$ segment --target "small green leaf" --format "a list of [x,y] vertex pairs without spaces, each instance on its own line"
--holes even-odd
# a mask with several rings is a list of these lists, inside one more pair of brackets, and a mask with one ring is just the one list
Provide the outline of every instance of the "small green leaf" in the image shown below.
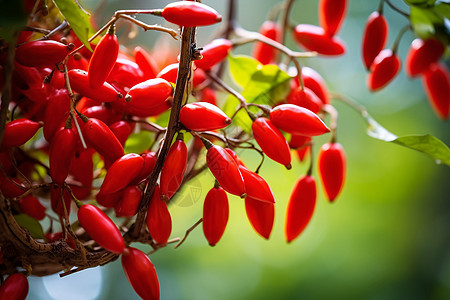
[[421,8],[416,6],[412,6],[410,13],[410,20],[415,32],[420,38],[425,39],[435,35],[436,33],[435,27],[444,26],[444,21],[443,17],[438,14],[433,8]]
[[230,72],[234,81],[242,87],[246,86],[249,82],[254,72],[258,69],[258,65],[261,65],[258,61],[250,57],[241,55],[237,56],[233,56],[229,55],[228,58]]
[[44,233],[41,225],[37,220],[26,214],[17,214],[19,215],[14,215],[14,217],[17,223],[23,228],[29,231],[30,234],[33,238],[38,239],[44,239]]
[[392,141],[393,143],[416,150],[420,152],[424,153],[434,159],[438,164],[442,163],[450,166],[450,150],[448,146],[440,140],[435,137],[431,135],[427,134],[428,135],[412,135],[400,137]]
[[405,2],[409,5],[426,6],[431,6],[437,1],[435,0],[405,0]]
[[90,16],[80,5],[76,0],[53,0],[54,3],[71,27],[76,35],[85,46],[91,51],[93,51],[88,41],[89,37],[95,32],[91,25],[90,20]]
[[146,150],[150,147],[153,141],[153,133],[152,133],[148,131],[139,131],[141,132],[135,134],[131,134],[127,140],[124,149],[125,153],[141,153]]
[[448,19],[450,19],[450,4],[448,3],[440,3],[436,5],[435,4],[434,10],[435,12],[444,17]]

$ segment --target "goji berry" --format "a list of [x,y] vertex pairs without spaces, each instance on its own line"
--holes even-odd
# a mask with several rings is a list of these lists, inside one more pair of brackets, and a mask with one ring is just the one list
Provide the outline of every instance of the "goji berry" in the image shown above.
[[326,55],[331,55],[335,56],[344,54],[346,51],[346,45],[339,37],[335,36],[331,36],[326,33],[323,28],[314,25],[306,24],[300,24],[295,27],[294,33],[294,37],[297,43],[301,46],[310,51],[315,51],[319,54]]
[[[273,48],[273,47],[262,42],[256,42],[254,46],[252,54],[254,58],[264,65],[272,63],[275,59],[277,54],[277,50]],[[260,34],[268,38],[278,42],[280,41],[281,33],[281,28],[277,23],[273,21],[267,20],[261,26],[259,30]]]
[[317,159],[319,174],[326,194],[330,202],[334,201],[341,191],[344,184],[346,172],[346,158],[344,150],[342,146],[338,143],[327,143],[321,146]]
[[187,128],[194,131],[204,131],[220,129],[224,128],[230,124],[231,120],[221,109],[214,105],[206,102],[197,102],[184,105],[181,109],[179,117],[182,124]]
[[69,46],[53,40],[39,40],[37,41],[33,41],[23,44],[16,49],[15,60],[21,64],[25,66],[33,67],[44,66],[50,66],[60,62],[63,60],[73,47],[73,45],[69,45]]
[[367,84],[370,91],[374,92],[379,90],[383,88],[387,85],[396,77],[400,70],[401,62],[398,56],[390,49],[384,49],[376,56],[370,68],[370,72],[367,78]]
[[186,169],[187,163],[187,148],[182,136],[182,134],[171,146],[168,153],[161,171],[160,180],[160,188],[161,196],[165,199],[170,199],[175,194],[182,182],[184,174]]
[[340,28],[344,19],[347,7],[347,0],[319,0],[319,24],[325,31],[328,35],[332,36],[339,31]]
[[205,26],[214,24],[220,22],[222,19],[221,15],[217,13],[214,9],[204,4],[196,2],[188,1],[176,1],[178,2],[173,2],[164,7],[161,13],[165,20],[172,23],[176,24],[180,26],[188,27]]
[[413,77],[422,74],[429,69],[430,65],[438,61],[442,56],[445,50],[444,45],[438,40],[434,38],[430,38],[425,40],[418,38],[412,42],[406,57],[405,62],[405,71],[408,76]]
[[248,197],[261,201],[271,203],[275,203],[274,196],[270,187],[266,181],[260,175],[256,173],[251,171],[244,166],[239,164],[239,169],[241,173],[244,180],[246,193]]
[[168,209],[165,201],[161,200],[161,196],[159,186],[155,186],[153,194],[151,198],[148,210],[147,219],[147,226],[150,234],[153,240],[158,244],[166,245],[172,230],[172,221],[170,213]]
[[450,102],[450,79],[449,72],[447,68],[444,64],[433,63],[430,67],[424,74],[422,81],[427,97],[433,109],[438,117],[444,120],[447,120],[449,116]]
[[28,294],[29,288],[29,284],[26,276],[20,273],[14,273],[9,276],[3,283],[0,287],[0,299],[17,300],[25,300]]
[[372,12],[366,22],[363,34],[362,43],[362,54],[363,60],[365,67],[369,70],[375,58],[383,49],[385,47],[388,35],[389,29],[387,22],[384,16],[377,11]]
[[273,228],[274,223],[275,211],[275,205],[272,203],[265,202],[251,198],[252,197],[245,197],[245,204],[246,214],[249,221],[254,230],[261,236],[266,239],[269,239],[271,233]]
[[195,63],[198,68],[205,70],[209,70],[214,66],[221,62],[225,59],[232,47],[231,41],[222,38],[220,39],[216,39],[204,46],[200,52],[202,56],[201,60],[196,60]]
[[206,238],[210,246],[215,246],[220,240],[223,235],[227,225],[229,216],[229,208],[228,199],[225,190],[220,187],[213,187],[207,194],[203,206],[203,231]]
[[7,123],[6,123],[3,136],[3,139],[1,143],[1,148],[3,149],[11,147],[17,147],[23,145],[33,137],[41,126],[41,124],[37,122],[24,118],[20,118]]
[[28,195],[20,199],[20,206],[23,212],[28,215],[38,220],[40,220],[44,219],[46,214],[45,213],[46,209],[39,200],[35,196],[31,195]]

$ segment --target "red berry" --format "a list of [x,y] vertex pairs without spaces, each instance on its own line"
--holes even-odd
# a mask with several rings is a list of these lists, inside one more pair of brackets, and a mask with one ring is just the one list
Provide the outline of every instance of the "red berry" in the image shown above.
[[182,182],[184,174],[186,169],[187,163],[187,148],[185,142],[181,139],[179,139],[174,142],[170,148],[161,171],[160,180],[160,186],[161,196],[165,199],[170,199],[177,191]]
[[123,147],[128,138],[132,131],[132,129],[129,123],[125,121],[117,121],[109,126],[109,127],[121,144]]
[[346,46],[340,38],[336,36],[331,36],[326,33],[323,28],[314,25],[306,24],[300,24],[295,27],[294,33],[294,37],[297,43],[301,46],[310,51],[315,51],[319,54],[326,55],[343,55],[346,51]]
[[143,168],[142,166],[141,170],[137,176],[132,182],[131,184],[136,184],[136,185],[149,176],[152,172],[155,166],[157,158],[156,153],[152,152],[147,152],[140,155],[143,157],[144,161]]
[[46,140],[50,142],[54,135],[63,125],[69,114],[70,108],[70,100],[68,92],[66,89],[61,89],[59,90],[55,90],[49,95],[49,99],[46,106],[45,111],[43,129],[44,136]]
[[148,210],[147,219],[147,226],[150,234],[155,243],[164,245],[165,243],[166,245],[172,230],[172,222],[170,213],[168,209],[165,201],[161,200],[161,196],[159,186],[155,186],[153,194],[151,198]]
[[239,164],[239,169],[241,173],[244,180],[247,196],[260,201],[271,203],[275,203],[274,196],[270,187],[266,181],[261,176],[256,173],[251,171],[244,166]]
[[314,136],[323,134],[329,132],[328,128],[318,116],[309,110],[305,108],[290,104],[282,104],[275,107],[270,113],[270,119],[273,124],[278,128],[288,133],[309,136]]
[[91,87],[89,82],[88,73],[85,71],[77,69],[73,69],[68,72],[70,82],[72,89],[82,95],[98,102],[111,102],[116,100],[122,97],[122,96],[113,86],[106,82],[103,83],[100,87],[96,88]]
[[134,57],[135,61],[139,67],[143,72],[144,79],[146,80],[150,79],[155,78],[158,73],[158,68],[156,60],[149,54],[146,50],[139,46],[137,46],[134,50]]
[[316,186],[314,178],[308,175],[304,175],[297,181],[291,193],[286,212],[285,225],[285,236],[288,243],[290,243],[300,235],[309,223],[313,214],[316,203]]
[[57,184],[52,184],[50,192],[50,197],[52,210],[57,213],[60,217],[65,217],[66,215],[66,210],[69,216],[71,209],[72,197],[70,192],[62,186]]
[[114,209],[117,217],[132,217],[137,213],[143,194],[142,190],[137,186],[130,186],[125,188],[121,194],[120,200],[114,205]]
[[39,123],[25,118],[20,118],[7,123],[6,123],[3,136],[3,139],[1,143],[1,148],[17,147],[24,144],[33,137],[41,126]]
[[168,98],[172,93],[172,86],[167,80],[160,78],[156,78],[147,80],[136,85],[131,88],[125,98],[129,102],[128,105],[131,108],[132,112],[137,111],[143,111],[151,115],[154,110],[160,106],[164,105],[168,108],[170,107],[165,103]]
[[16,61],[25,66],[32,67],[49,66],[53,65],[62,61],[70,51],[71,47],[56,41],[52,40],[42,40],[38,41],[34,41],[28,42],[20,46],[16,50],[15,57]]
[[46,209],[39,200],[35,196],[31,195],[28,195],[20,199],[20,206],[23,212],[28,215],[38,220],[40,220],[44,219],[46,214],[45,213]]
[[[309,88],[310,89],[320,98],[323,103],[324,104],[328,104],[330,103],[328,91],[325,81],[319,73],[313,69],[308,67],[302,67],[302,71],[301,71],[304,84],[305,88]],[[299,85],[299,83],[296,84]]]
[[125,244],[122,235],[114,223],[105,213],[95,206],[88,204],[84,204],[79,209],[77,214],[80,225],[85,229],[87,234],[101,246],[107,250],[117,254],[119,254],[123,252],[125,248]]
[[450,102],[450,79],[449,72],[446,66],[443,64],[434,63],[430,67],[425,73],[423,77],[422,83],[424,87],[427,97],[433,109],[438,117],[444,120],[447,120],[449,116]]
[[327,143],[321,146],[318,156],[318,168],[320,177],[326,194],[330,202],[334,201],[341,191],[344,184],[346,172],[346,158],[344,150],[342,146],[338,143]]
[[228,221],[229,215],[229,206],[227,196],[225,190],[220,187],[213,187],[207,194],[204,202],[203,209],[203,231],[205,236],[208,241],[210,246],[213,246],[218,243],[222,236],[225,230]]
[[260,117],[255,120],[252,125],[252,129],[253,135],[256,141],[266,155],[273,160],[285,166],[289,169],[291,168],[291,157],[289,145],[283,135],[268,118]]
[[387,22],[384,16],[377,11],[371,13],[371,14],[366,22],[363,35],[362,42],[362,55],[365,67],[369,70],[375,58],[381,51],[385,47],[388,35],[389,30]]
[[194,103],[187,104],[181,108],[180,115],[180,122],[187,128],[194,131],[206,131],[220,129],[224,128],[230,124],[231,120],[221,109],[214,105],[206,102],[196,102]]
[[77,142],[78,135],[73,130],[69,128],[65,129],[62,129],[56,133],[50,145],[49,162],[50,172],[53,182],[60,184],[62,184],[68,176],[69,172],[70,163],[75,153]]
[[370,72],[367,78],[367,84],[370,90],[373,92],[377,91],[383,88],[391,82],[396,76],[400,70],[401,62],[398,56],[390,49],[384,49],[376,56],[371,66]]
[[114,31],[110,29],[107,34],[102,37],[96,47],[89,62],[88,69],[88,75],[90,86],[93,88],[100,88],[108,77],[113,68],[118,56],[119,48],[119,43]]
[[328,35],[332,36],[339,31],[346,13],[347,4],[347,0],[319,0],[319,24],[325,31]]
[[147,300],[153,300],[160,299],[160,291],[159,282],[155,268],[153,264],[146,254],[135,248],[127,247],[122,254],[121,259],[122,266],[126,276],[132,287],[141,298]]
[[445,50],[444,46],[438,39],[432,38],[424,40],[417,38],[412,42],[409,50],[405,60],[405,71],[408,76],[414,77],[423,73],[428,70],[431,64],[437,62],[442,56]]
[[287,97],[287,99],[288,103],[303,107],[308,109],[315,113],[319,113],[321,109],[323,104],[320,98],[310,89],[306,87],[303,90],[299,87],[290,92],[290,93]]
[[216,39],[211,42],[202,48],[204,49],[200,51],[203,57],[199,60],[196,60],[195,63],[197,67],[204,70],[208,70],[219,63],[223,61],[227,56],[232,47],[231,41],[224,39]]
[[76,152],[74,156],[71,160],[71,163],[69,169],[69,173],[72,177],[77,183],[70,184],[72,191],[77,199],[82,200],[87,199],[91,194],[94,171],[93,157],[94,151],[93,149],[88,149],[80,152]]
[[269,203],[254,199],[250,197],[245,197],[245,206],[247,218],[254,229],[259,235],[266,239],[269,239],[274,224],[275,210],[275,206],[273,203]]
[[[252,54],[254,58],[264,65],[272,63],[274,61],[277,54],[277,50],[273,48],[273,47],[262,42],[255,42]],[[259,30],[259,33],[266,37],[275,41],[279,42],[281,37],[281,29],[276,22],[268,20],[264,22]]]
[[223,189],[228,192],[234,195],[241,196],[245,196],[245,184],[241,173],[237,164],[232,156],[223,148],[214,144],[212,147],[207,150],[206,160],[208,167]]
[[112,84],[119,85],[128,88],[140,83],[144,81],[144,73],[136,63],[130,59],[126,58],[119,57],[115,62],[113,66],[112,70],[106,80]]
[[216,23],[221,22],[222,18],[220,14],[212,8],[204,4],[196,2],[188,1],[179,1],[168,4],[163,10],[162,15],[166,21],[176,24],[180,26],[189,27],[204,26],[211,25]]
[[14,273],[7,278],[0,287],[0,299],[9,300],[25,300],[28,294],[29,288],[29,284],[26,276],[20,273]]

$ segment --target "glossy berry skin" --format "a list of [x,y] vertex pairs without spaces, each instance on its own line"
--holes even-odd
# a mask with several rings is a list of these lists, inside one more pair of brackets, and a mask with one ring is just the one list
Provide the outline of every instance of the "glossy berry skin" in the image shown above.
[[345,16],[347,5],[347,0],[319,0],[319,25],[325,30],[326,34],[332,36],[338,32],[341,26]]
[[241,173],[244,180],[247,196],[260,201],[271,203],[275,203],[274,196],[270,187],[266,181],[260,175],[256,173],[251,171],[244,166],[239,164],[239,169]]
[[343,55],[346,51],[346,45],[339,37],[335,36],[331,36],[326,33],[323,28],[314,25],[308,24],[300,24],[295,27],[294,34],[295,41],[301,46],[306,49],[310,51],[315,51],[319,54],[324,55],[334,56]]
[[260,117],[255,120],[252,124],[252,129],[253,135],[256,141],[266,155],[273,160],[285,166],[289,169],[291,168],[291,155],[289,146],[285,138],[281,132],[275,126],[268,118]]
[[124,155],[113,163],[108,170],[100,189],[100,193],[105,194],[110,194],[118,191],[124,188],[137,177],[142,168],[144,163],[144,159],[139,155],[134,153],[130,153]]
[[288,103],[303,107],[308,109],[315,113],[319,113],[321,109],[323,104],[320,98],[310,89],[306,87],[302,90],[300,87],[295,89],[287,96],[287,99]]
[[28,42],[18,47],[16,50],[15,60],[24,66],[33,67],[49,66],[53,65],[62,61],[70,51],[71,47],[56,41],[52,40],[41,40],[39,41],[34,41]]
[[114,223],[105,213],[95,206],[88,204],[84,204],[79,209],[77,214],[80,225],[85,229],[86,233],[102,247],[111,252],[118,254],[122,253],[125,249],[125,244],[122,235]]
[[46,209],[36,197],[32,195],[28,195],[22,198],[21,198],[19,203],[21,208],[24,213],[38,220],[40,220],[44,219],[46,214],[45,213]]
[[93,53],[89,61],[88,69],[88,73],[89,83],[92,88],[97,88],[101,87],[108,77],[113,68],[118,56],[119,50],[119,43],[116,35],[112,31],[112,33],[109,32],[103,36],[95,48]]
[[132,129],[129,123],[125,121],[117,121],[110,125],[109,127],[121,144],[123,146],[124,146],[129,136],[132,132]]
[[176,1],[178,2],[173,2],[164,7],[162,11],[162,15],[165,20],[172,23],[176,24],[180,26],[189,27],[204,26],[211,25],[216,23],[221,22],[222,18],[220,14],[212,8],[204,4],[196,2],[188,1]]
[[214,144],[212,147],[207,150],[206,160],[208,167],[222,188],[229,193],[239,196],[245,196],[245,184],[241,173],[239,169],[238,165],[232,156],[223,148]]
[[150,202],[147,215],[147,226],[150,234],[153,240],[158,244],[162,245],[166,244],[170,236],[172,228],[172,221],[170,213],[167,207],[167,203],[161,199],[161,195],[160,191],[159,186],[155,186],[155,188],[152,196]]
[[11,300],[25,300],[28,294],[29,288],[29,284],[26,276],[20,273],[14,273],[7,278],[0,287],[0,299]]
[[437,116],[443,120],[448,120],[449,116],[450,102],[450,77],[449,72],[447,68],[444,64],[434,63],[430,67],[424,74],[422,79],[422,83],[428,99],[431,105]]
[[346,171],[346,159],[345,152],[342,146],[338,143],[325,143],[320,149],[317,160],[318,162],[318,169],[322,184],[325,191],[326,195],[330,202],[334,201],[342,190],[345,181]]
[[247,217],[251,225],[256,232],[265,239],[269,239],[271,232],[273,228],[275,215],[275,206],[273,203],[269,203],[254,199],[250,197],[245,197],[245,208]]
[[373,62],[371,66],[370,72],[367,78],[367,84],[370,91],[374,92],[380,90],[386,86],[396,77],[400,70],[401,66],[401,62],[398,56],[390,49],[384,49],[377,55]]
[[147,80],[153,78],[155,78],[158,73],[158,68],[156,60],[143,48],[139,46],[137,46],[134,50],[134,57],[135,61],[139,67],[143,72],[144,79]]
[[231,120],[221,109],[214,105],[206,102],[196,102],[187,104],[181,108],[180,115],[180,122],[187,128],[194,131],[207,131],[225,128],[227,126],[231,123]]
[[388,25],[386,20],[384,16],[377,11],[372,12],[366,22],[363,34],[362,43],[362,56],[364,64],[367,70],[369,70],[375,58],[385,47],[389,31]]
[[90,118],[82,127],[82,132],[86,142],[89,145],[93,148],[102,156],[108,161],[112,163],[124,155],[124,151],[122,146],[120,142],[108,126],[103,122],[95,118]]
[[62,89],[58,90],[55,90],[55,92],[52,92],[47,103],[45,111],[44,120],[43,131],[45,139],[50,142],[53,137],[58,130],[62,127],[69,114],[70,108],[70,100],[69,95],[66,89]]
[[199,60],[196,60],[195,63],[197,67],[204,70],[208,70],[224,60],[227,56],[232,47],[231,41],[224,39],[216,39],[211,42],[203,47],[203,50],[200,51],[203,57]]
[[147,111],[150,113],[152,109],[156,108],[164,103],[167,99],[172,93],[172,86],[167,80],[160,78],[156,78],[147,80],[136,85],[131,88],[125,98],[129,102],[128,105],[134,110],[142,110]]
[[128,247],[123,251],[121,258],[121,263],[126,276],[131,285],[137,294],[144,300],[153,300],[160,299],[160,289],[159,282],[155,268],[153,264],[146,254],[136,248]]
[[210,246],[215,246],[219,241],[223,235],[227,225],[229,217],[229,208],[228,199],[225,190],[220,187],[213,187],[207,194],[204,202],[203,209],[203,231],[206,239],[207,239]]
[[65,217],[67,210],[67,215],[69,215],[71,210],[72,197],[71,196],[70,192],[61,185],[55,184],[51,184],[50,194],[51,206],[53,211],[57,213],[59,217]]
[[321,135],[330,131],[328,128],[319,117],[308,109],[291,104],[282,104],[275,107],[270,113],[270,119],[273,124],[279,129],[292,134],[296,134],[308,136],[314,136]]
[[69,172],[70,163],[75,153],[77,142],[78,137],[74,130],[69,128],[65,129],[62,129],[56,133],[51,143],[49,156],[49,160],[50,174],[54,183],[62,184],[68,176]]
[[20,118],[7,123],[6,123],[4,131],[3,139],[1,143],[1,148],[17,147],[24,144],[33,137],[41,126],[39,123],[25,118]]
[[300,177],[294,186],[290,196],[286,211],[285,224],[285,236],[288,243],[292,242],[295,239],[302,233],[311,220],[315,208],[317,195],[315,179],[311,176],[305,175]]
[[[330,103],[328,90],[325,82],[321,75],[318,72],[311,68],[304,66],[306,67],[302,67],[302,77],[304,84],[305,87],[310,89],[320,98],[323,103],[324,104],[328,104]],[[298,87],[301,84],[297,83]]]
[[155,166],[157,158],[156,153],[152,152],[148,152],[140,154],[144,160],[144,164],[136,178],[130,183],[136,185],[139,183],[143,180],[147,178],[152,172]]
[[[264,65],[274,62],[277,52],[274,48],[264,43],[260,42],[255,42],[252,54],[254,58]],[[262,25],[259,30],[260,34],[268,38],[278,42],[280,41],[281,33],[281,29],[276,22],[271,21],[267,19]]]
[[143,194],[142,190],[137,186],[129,186],[123,190],[120,200],[115,204],[114,209],[117,217],[132,217],[137,213],[140,202],[142,198]]
[[405,62],[405,71],[408,76],[413,77],[417,76],[423,73],[428,70],[431,64],[437,62],[442,56],[445,50],[445,48],[439,40],[432,38],[424,40],[417,38],[412,42],[406,57]]
[[161,196],[165,199],[170,199],[175,194],[182,182],[186,168],[187,164],[187,153],[188,153],[186,145],[183,140],[176,140],[170,148],[163,166],[161,171],[160,180],[160,186]]
[[88,73],[85,71],[77,69],[71,69],[68,73],[71,86],[73,90],[82,95],[98,102],[111,102],[123,97],[113,86],[106,82],[103,83],[100,87],[96,88],[91,87],[89,80]]

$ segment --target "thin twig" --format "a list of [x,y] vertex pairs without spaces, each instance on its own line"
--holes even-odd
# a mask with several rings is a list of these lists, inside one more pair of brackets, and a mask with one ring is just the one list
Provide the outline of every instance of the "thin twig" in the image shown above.
[[189,234],[200,224],[203,222],[203,218],[200,218],[194,225],[187,229],[185,234],[183,238],[174,246],[174,249],[176,249],[182,245],[186,239]]

